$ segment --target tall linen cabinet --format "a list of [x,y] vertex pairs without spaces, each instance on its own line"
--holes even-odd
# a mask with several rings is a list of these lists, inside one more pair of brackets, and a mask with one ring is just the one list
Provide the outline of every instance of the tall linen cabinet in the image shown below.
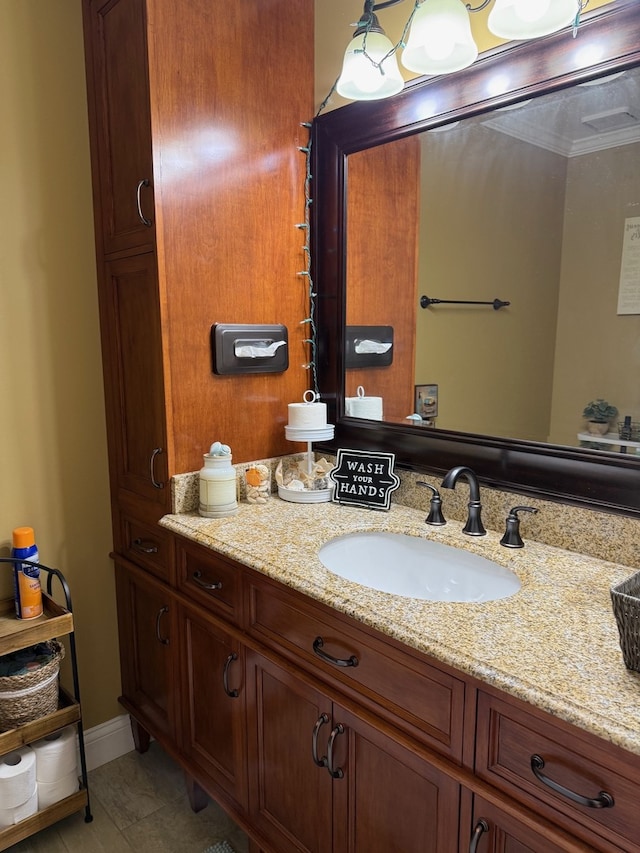
[[[304,318],[308,313],[306,285],[298,274],[304,267],[303,237],[295,225],[304,219],[305,146],[313,107],[313,0],[82,0],[93,178],[96,249],[117,586],[123,705],[131,712],[140,749],[150,733],[177,756],[182,709],[175,678],[179,627],[172,597],[177,575],[172,540],[156,523],[171,508],[170,479],[173,474],[197,470],[212,440],[230,443],[236,462],[279,455],[292,450],[283,436],[287,401],[300,399],[309,379],[300,366],[306,359]],[[210,328],[215,323],[282,323],[289,329],[290,369],[279,373],[221,377],[212,372]]]

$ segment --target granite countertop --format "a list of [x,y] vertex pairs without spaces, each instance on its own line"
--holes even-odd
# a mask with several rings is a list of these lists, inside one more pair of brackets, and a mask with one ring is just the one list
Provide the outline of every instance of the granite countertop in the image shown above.
[[[631,568],[531,541],[517,551],[499,546],[500,534],[490,530],[485,537],[474,538],[461,534],[461,522],[451,521],[443,528],[426,527],[423,512],[396,504],[386,513],[328,503],[294,504],[272,497],[263,505],[241,504],[236,516],[215,520],[202,518],[195,512],[165,516],[161,523],[175,532],[245,564],[459,670],[507,692],[634,753],[640,754],[640,674],[626,669],[620,649],[618,631],[610,600],[610,587],[635,573]],[[469,550],[514,570],[522,582],[521,591],[509,598],[483,603],[430,602],[381,593],[339,577],[326,570],[318,558],[319,548],[328,540],[350,531],[392,531],[416,535]]]

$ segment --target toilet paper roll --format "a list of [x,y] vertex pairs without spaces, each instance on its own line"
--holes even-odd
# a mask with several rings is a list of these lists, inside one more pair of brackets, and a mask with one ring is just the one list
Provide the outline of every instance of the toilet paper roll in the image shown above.
[[78,791],[79,785],[77,772],[74,770],[66,776],[54,782],[37,782],[38,805],[38,809],[41,810],[46,808]]
[[326,428],[327,422],[327,404],[318,402],[305,402],[301,403],[294,403],[288,404],[288,426],[297,429],[321,429]]
[[60,731],[53,733],[31,745],[36,757],[36,781],[49,783],[57,781],[77,770],[76,743],[75,728],[70,726]]
[[18,750],[5,754],[0,759],[0,802],[5,810],[13,809],[26,803],[32,796],[36,787],[35,752],[28,745]]
[[0,808],[0,828],[6,828],[15,824],[35,814],[38,810],[38,793],[36,789],[28,800],[24,803],[11,809]]
[[377,420],[382,420],[383,414],[383,397],[373,397],[359,396],[357,397],[346,398],[345,403],[345,413],[349,416]]

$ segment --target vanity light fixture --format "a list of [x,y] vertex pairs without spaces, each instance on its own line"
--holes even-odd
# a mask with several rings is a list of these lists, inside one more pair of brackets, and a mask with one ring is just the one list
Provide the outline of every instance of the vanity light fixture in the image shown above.
[[385,98],[396,94],[402,90],[404,83],[395,55],[396,49],[381,27],[374,10],[393,5],[403,0],[390,0],[376,4],[371,0],[365,0],[364,10],[357,24],[355,33],[345,52],[341,74],[336,86],[338,93],[347,99],[360,100],[371,100]]
[[345,98],[355,100],[375,100],[395,95],[402,90],[404,82],[399,69],[396,54],[399,48],[403,48],[402,63],[408,70],[425,75],[440,75],[454,72],[470,66],[478,56],[478,50],[471,33],[470,14],[484,10],[491,2],[495,3],[488,16],[488,28],[494,35],[507,40],[523,40],[551,34],[572,23],[574,36],[581,12],[590,0],[485,0],[475,7],[460,0],[416,0],[399,42],[394,46],[381,27],[375,12],[400,3],[404,0],[365,0],[363,13],[356,25],[355,33],[345,52],[342,71],[336,85],[337,92]]

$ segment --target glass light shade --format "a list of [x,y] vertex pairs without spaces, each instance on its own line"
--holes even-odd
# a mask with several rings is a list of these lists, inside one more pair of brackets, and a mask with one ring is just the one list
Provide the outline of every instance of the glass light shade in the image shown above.
[[402,63],[407,69],[418,73],[431,75],[451,73],[469,66],[474,62],[478,54],[478,50],[472,36],[468,12],[462,0],[424,0],[415,13],[407,43],[402,56]]
[[543,36],[558,31],[572,22],[579,11],[579,0],[496,0],[489,15],[487,24],[490,31],[498,37],[510,40],[517,39],[525,39]]
[[[387,57],[379,68],[371,62],[381,62],[394,46],[384,33],[369,31],[368,33],[356,34],[347,47],[345,52],[342,71],[336,87],[337,92],[343,97],[354,100],[375,100],[395,95],[403,89],[404,82],[394,53]],[[366,55],[363,53],[366,35]]]

